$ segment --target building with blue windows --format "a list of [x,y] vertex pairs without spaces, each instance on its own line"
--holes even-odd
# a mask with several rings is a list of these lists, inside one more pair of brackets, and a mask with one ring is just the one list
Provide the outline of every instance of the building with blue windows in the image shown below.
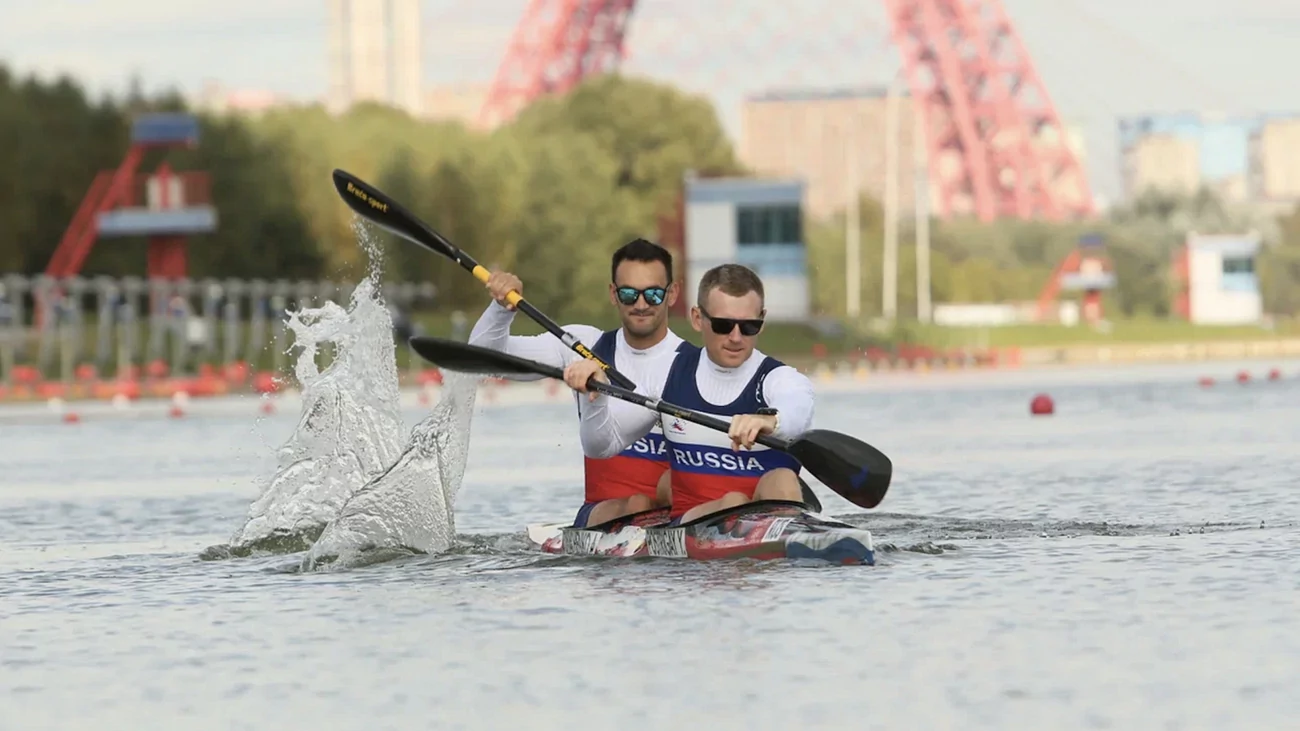
[[1241,235],[1204,235],[1193,232],[1188,234],[1185,245],[1175,254],[1173,272],[1177,289],[1174,304],[1175,313],[1194,324],[1219,325],[1238,325],[1258,323],[1263,317],[1262,299],[1256,269],[1256,259],[1262,242],[1257,232]]
[[775,321],[802,321],[810,316],[810,299],[807,272],[807,255],[803,229],[805,184],[798,179],[702,178],[688,176],[684,182],[683,245],[685,263],[683,295],[689,305],[694,305],[698,284],[705,271],[722,263],[739,263],[752,269],[763,279],[768,319]]

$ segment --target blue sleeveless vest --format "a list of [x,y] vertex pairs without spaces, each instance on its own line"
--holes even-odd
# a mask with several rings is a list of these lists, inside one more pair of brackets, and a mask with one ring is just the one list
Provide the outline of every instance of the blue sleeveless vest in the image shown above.
[[[750,450],[733,450],[726,434],[666,414],[661,416],[661,428],[667,441],[669,462],[672,470],[672,516],[679,516],[696,506],[722,497],[729,492],[742,492],[751,496],[760,477],[773,469],[788,468],[798,473],[802,467],[790,454],[757,444]],[[670,370],[662,397],[664,401],[729,420],[730,416],[754,413],[766,404],[763,397],[763,384],[768,374],[785,364],[769,356],[765,357],[754,375],[735,400],[720,406],[708,402],[700,395],[696,375],[701,358],[708,357],[703,349],[692,345],[688,351],[681,348]]]
[[[640,494],[655,498],[658,481],[668,466],[663,437],[657,427],[612,458],[596,459],[584,456],[585,503],[593,503],[611,499],[620,499]],[[617,368],[615,360],[617,329],[604,332],[591,347],[592,352],[613,368]]]

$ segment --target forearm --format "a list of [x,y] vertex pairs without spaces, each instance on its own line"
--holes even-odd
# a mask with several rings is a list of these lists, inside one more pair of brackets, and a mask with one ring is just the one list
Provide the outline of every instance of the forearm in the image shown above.
[[[765,385],[764,394],[767,404],[778,411],[776,436],[783,439],[794,439],[812,428],[815,408],[815,395],[811,381],[796,371],[791,369],[780,373],[778,378],[769,378]],[[773,376],[779,375],[774,371]]]
[[[559,338],[550,333],[528,336],[509,335],[510,329],[515,313],[494,302],[490,304],[472,330],[468,343],[562,369],[578,356],[566,347]],[[581,340],[590,341],[593,336],[599,337],[599,330],[581,325],[568,325],[564,329]],[[509,375],[511,380],[536,380],[543,377],[536,375]]]
[[510,337],[510,330],[515,313],[499,305],[496,301],[491,301],[474,326],[468,340],[468,344],[504,352]]

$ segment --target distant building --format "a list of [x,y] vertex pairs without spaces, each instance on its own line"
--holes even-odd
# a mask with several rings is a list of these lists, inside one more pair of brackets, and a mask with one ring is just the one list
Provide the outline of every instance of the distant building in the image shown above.
[[[883,203],[887,185],[890,114],[890,86],[831,90],[798,90],[767,93],[749,98],[743,102],[739,151],[740,161],[760,175],[795,176],[808,182],[808,215],[821,220],[845,210],[851,197],[851,172],[856,171],[857,195],[867,194]],[[897,199],[900,212],[913,210],[916,198],[916,145],[929,143],[916,138],[916,121],[913,103],[906,85],[895,86],[897,135]],[[1078,126],[1065,126],[1065,145],[1081,162],[1085,158],[1085,146]],[[1087,192],[1063,188],[1056,192],[1071,199]],[[1032,146],[1058,143],[1042,136],[1031,141]],[[957,161],[941,158],[937,161],[944,170]]]
[[1293,204],[1300,201],[1300,116],[1294,118],[1270,120],[1265,122],[1252,133],[1249,143],[1249,174],[1252,197],[1262,203]]
[[333,112],[342,112],[357,102],[372,101],[387,104],[404,110],[413,115],[419,115],[422,109],[422,42],[420,0],[329,0],[329,55],[330,83],[328,106]]
[[1234,235],[1202,235],[1191,232],[1182,248],[1174,254],[1173,272],[1178,288],[1174,303],[1174,313],[1194,324],[1221,325],[1251,324],[1260,321],[1263,315],[1262,304],[1255,264],[1261,242],[1258,234]]
[[683,239],[684,259],[683,297],[693,306],[700,279],[708,269],[723,263],[739,263],[752,269],[763,279],[768,319],[775,321],[801,321],[808,318],[811,310],[807,268],[807,255],[803,232],[804,183],[793,179],[709,178],[687,177],[684,183]]
[[192,101],[192,105],[195,110],[217,114],[257,115],[278,107],[289,105],[293,102],[288,96],[267,90],[255,89],[231,89],[215,81],[208,81]]
[[1151,134],[1134,140],[1125,151],[1124,170],[1124,183],[1127,196],[1134,197],[1145,191],[1152,190],[1168,193],[1192,194],[1201,186],[1201,177],[1198,145],[1195,141],[1170,134]]
[[1300,116],[1272,115],[1233,118],[1187,113],[1126,118],[1119,121],[1122,175],[1125,199],[1133,199],[1149,189],[1188,194],[1202,187],[1211,189],[1229,202],[1259,204],[1293,204],[1300,201]]
[[[814,218],[825,218],[845,210],[850,199],[850,164],[856,158],[857,190],[882,201],[885,192],[887,164],[886,149],[890,90],[885,87],[830,90],[803,90],[765,93],[743,101],[739,150],[740,161],[761,176],[795,176],[807,182],[807,213]],[[913,137],[914,130],[912,101],[903,87],[897,99],[898,143],[898,199],[900,209],[911,210],[915,197]]]
[[459,121],[472,128],[480,129],[479,112],[487,97],[490,88],[488,84],[456,84],[436,86],[426,90],[424,94],[422,117],[429,120]]

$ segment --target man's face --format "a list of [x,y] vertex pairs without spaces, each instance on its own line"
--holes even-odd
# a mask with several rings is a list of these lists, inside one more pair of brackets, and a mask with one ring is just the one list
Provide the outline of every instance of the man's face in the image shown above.
[[[628,333],[636,337],[648,337],[666,326],[669,308],[675,303],[677,296],[677,284],[669,282],[666,267],[660,262],[629,261],[622,261],[616,269],[614,280],[610,287],[610,299],[618,310],[622,324]],[[619,290],[629,288],[642,292],[629,305],[620,300]],[[643,290],[657,288],[664,290],[662,302],[653,304],[654,293],[647,295]]]
[[722,334],[715,332],[714,327],[726,328],[722,320],[761,320],[764,315],[762,298],[754,291],[739,297],[726,294],[716,287],[708,292],[702,305],[691,309],[692,328],[701,333],[705,348],[711,360],[719,366],[733,368],[741,365],[749,358],[755,347],[758,333],[743,335],[741,324],[733,324],[728,331]]

